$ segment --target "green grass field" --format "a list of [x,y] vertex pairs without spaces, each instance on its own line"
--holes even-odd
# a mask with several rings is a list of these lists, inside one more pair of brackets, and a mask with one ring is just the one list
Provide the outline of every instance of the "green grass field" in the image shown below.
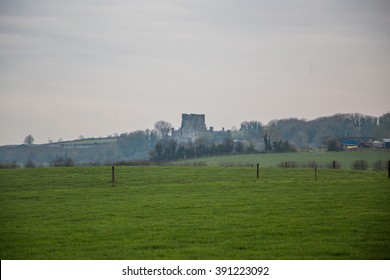
[[238,167],[147,166],[143,167],[116,167],[116,188],[111,187],[111,167],[80,167],[0,170],[0,259],[214,259],[390,259],[390,181],[385,172],[318,169],[318,180],[314,181],[313,169],[293,169],[271,168],[261,169],[260,180],[256,179],[256,168]]

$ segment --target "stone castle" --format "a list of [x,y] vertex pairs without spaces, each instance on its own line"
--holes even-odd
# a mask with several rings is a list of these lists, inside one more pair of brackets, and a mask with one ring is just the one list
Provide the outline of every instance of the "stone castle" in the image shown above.
[[189,114],[183,113],[182,118],[181,127],[177,130],[172,129],[172,137],[180,143],[187,144],[194,142],[198,138],[207,135],[219,136],[224,135],[231,132],[229,131],[225,132],[225,130],[220,131],[216,132],[214,131],[213,127],[207,128],[205,122],[205,114]]

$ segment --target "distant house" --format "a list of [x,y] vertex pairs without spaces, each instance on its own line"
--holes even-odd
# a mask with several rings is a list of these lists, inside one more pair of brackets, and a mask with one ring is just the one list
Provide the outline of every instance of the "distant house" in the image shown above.
[[375,141],[371,144],[373,144],[373,148],[379,149],[384,147],[383,146],[382,142],[378,141]]
[[353,147],[358,147],[360,145],[360,141],[356,139],[347,138],[345,139],[341,139],[340,142],[342,146],[348,147],[352,146]]
[[329,137],[322,137],[322,140],[323,146],[327,146],[330,140],[337,140],[340,145],[344,148],[349,150],[359,148],[374,148],[379,149],[387,147],[387,149],[390,149],[389,144],[385,145],[385,142],[389,143],[390,139],[383,139],[383,141],[379,141],[375,140],[375,137],[352,137],[354,136],[348,137],[333,137],[327,136]]
[[383,148],[388,149],[390,149],[390,138],[384,138],[382,142],[383,144]]

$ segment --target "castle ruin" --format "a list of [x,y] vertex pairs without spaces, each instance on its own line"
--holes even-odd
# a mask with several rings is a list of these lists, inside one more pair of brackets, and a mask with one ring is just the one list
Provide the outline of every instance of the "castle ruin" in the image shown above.
[[183,113],[182,118],[181,127],[177,130],[172,129],[172,136],[178,143],[185,144],[189,144],[195,142],[195,140],[203,136],[210,136],[217,140],[228,135],[230,135],[230,131],[225,131],[222,127],[222,131],[214,131],[213,127],[207,128],[205,122],[205,114],[189,114]]
[[194,141],[198,138],[205,134],[207,130],[205,122],[205,115],[203,114],[189,114],[183,113],[182,115],[182,119],[181,126],[178,131],[177,130],[174,134],[174,138],[178,138],[179,142],[186,143],[190,143]]

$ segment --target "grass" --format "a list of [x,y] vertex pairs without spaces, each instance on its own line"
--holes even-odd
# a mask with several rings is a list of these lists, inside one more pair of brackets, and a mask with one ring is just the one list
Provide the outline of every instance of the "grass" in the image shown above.
[[390,259],[390,181],[385,172],[319,169],[317,182],[311,169],[261,169],[261,178],[257,181],[255,168],[229,167],[146,166],[142,167],[116,167],[116,188],[111,187],[111,167],[84,167],[0,170],[0,259],[332,259]]

